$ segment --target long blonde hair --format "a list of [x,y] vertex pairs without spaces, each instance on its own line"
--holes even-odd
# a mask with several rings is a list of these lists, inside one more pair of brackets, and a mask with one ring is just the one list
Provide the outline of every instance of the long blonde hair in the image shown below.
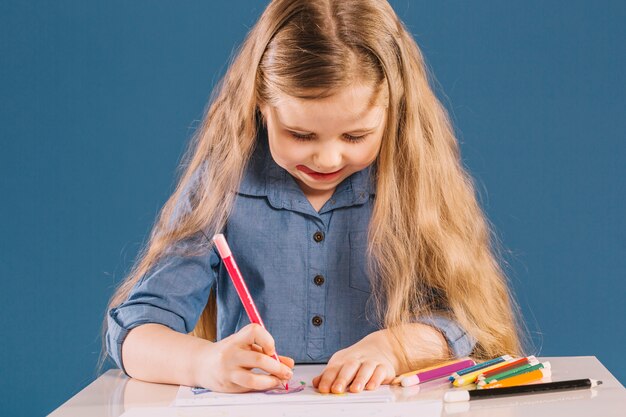
[[[382,322],[386,328],[398,329],[415,318],[432,314],[439,303],[478,342],[473,354],[480,358],[521,351],[514,304],[504,275],[493,252],[490,229],[476,198],[472,182],[462,165],[454,132],[446,112],[429,86],[429,75],[420,50],[389,4],[383,0],[275,0],[270,3],[248,35],[213,95],[205,117],[190,146],[176,190],[163,207],[146,245],[131,272],[112,297],[109,307],[114,307],[126,300],[132,287],[173,246],[204,231],[208,237],[224,228],[246,165],[254,149],[259,123],[258,103],[271,102],[278,93],[306,99],[326,97],[357,79],[384,86],[388,99],[386,128],[376,166],[376,196],[369,228],[370,269],[373,275],[373,290]],[[193,332],[197,336],[214,340],[216,312],[213,293]],[[186,203],[188,210],[179,210]]]

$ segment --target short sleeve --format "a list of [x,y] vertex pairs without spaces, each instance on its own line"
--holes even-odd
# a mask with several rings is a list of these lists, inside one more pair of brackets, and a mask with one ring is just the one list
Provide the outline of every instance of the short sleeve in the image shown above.
[[192,331],[206,305],[210,291],[215,282],[216,272],[220,261],[214,249],[201,256],[166,256],[151,269],[132,289],[127,300],[108,311],[107,320],[108,327],[106,337],[107,353],[124,372],[121,353],[122,345],[130,330],[142,324],[155,323],[164,325],[177,332],[188,333]]

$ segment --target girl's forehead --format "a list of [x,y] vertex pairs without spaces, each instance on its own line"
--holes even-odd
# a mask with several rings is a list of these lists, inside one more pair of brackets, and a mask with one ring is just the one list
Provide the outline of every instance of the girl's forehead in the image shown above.
[[384,106],[378,103],[378,92],[372,86],[362,85],[355,85],[340,89],[334,94],[325,98],[313,99],[302,99],[286,95],[279,95],[273,107],[278,119],[281,124],[291,127],[308,127],[297,125],[305,121],[310,123],[334,121],[344,123],[357,123],[362,124],[368,122],[372,125],[376,125],[384,112]]

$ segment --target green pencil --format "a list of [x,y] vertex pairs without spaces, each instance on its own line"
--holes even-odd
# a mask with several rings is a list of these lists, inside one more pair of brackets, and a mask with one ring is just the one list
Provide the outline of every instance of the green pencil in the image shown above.
[[550,369],[550,362],[545,362],[532,365],[533,364],[527,364],[520,367],[509,370],[492,376],[480,381],[477,386],[482,386],[492,382],[497,381],[519,375],[524,373],[531,372],[538,369],[544,369],[542,368]]

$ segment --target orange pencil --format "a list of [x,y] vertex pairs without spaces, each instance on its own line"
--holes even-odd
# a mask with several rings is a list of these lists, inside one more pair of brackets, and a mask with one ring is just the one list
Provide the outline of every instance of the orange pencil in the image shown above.
[[492,383],[482,386],[482,390],[483,389],[510,387],[527,384],[538,381],[544,378],[551,376],[551,370],[549,369],[543,368],[516,376],[504,379],[500,381],[495,381]]

